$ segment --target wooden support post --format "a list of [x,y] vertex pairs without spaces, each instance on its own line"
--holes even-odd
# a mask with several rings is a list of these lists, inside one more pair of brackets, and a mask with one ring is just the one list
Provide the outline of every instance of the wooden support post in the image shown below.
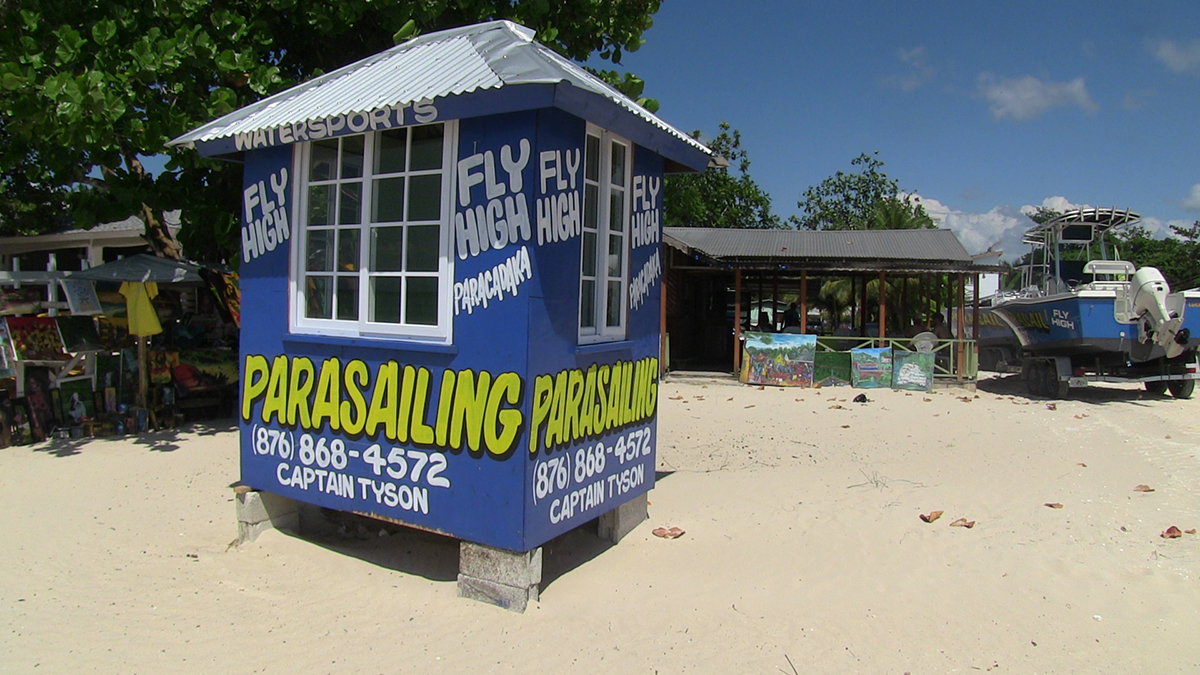
[[140,334],[137,338],[137,350],[139,381],[139,386],[136,398],[136,402],[139,407],[147,408],[148,400],[147,396],[148,388],[148,372],[147,337]]
[[980,275],[977,273],[973,275],[973,297],[972,308],[973,312],[972,323],[972,338],[974,341],[974,351],[975,361],[978,369],[979,357],[979,312],[980,302],[979,293]]
[[[759,311],[757,323],[752,322],[751,326],[752,330],[757,330],[758,326],[761,326],[763,319],[764,283],[764,276],[762,272],[758,272],[758,299],[757,299]],[[753,310],[753,299],[751,305],[751,311]]]
[[879,332],[879,345],[881,348],[886,346],[885,340],[886,338],[886,300],[887,296],[886,287],[886,272],[880,270],[879,277]]
[[964,361],[965,351],[965,343],[963,342],[965,330],[965,275],[960,272],[957,276],[957,292],[956,313],[958,330],[957,337],[958,338],[957,349],[958,363],[957,374],[959,381],[963,380],[965,375],[965,365]]
[[867,283],[867,277],[863,274],[861,281],[859,309],[859,323],[860,337],[865,337],[867,333],[866,328]]
[[734,321],[734,336],[733,357],[734,371],[735,375],[740,375],[741,355],[741,323],[740,319],[742,288],[742,271],[738,268],[735,272],[735,289],[734,312],[733,323]]
[[807,278],[807,270],[801,270],[800,308],[801,334],[807,334],[807,297],[808,293]]
[[[935,274],[932,280],[933,286],[931,294],[931,300],[930,315],[936,312],[940,313],[941,303],[943,299],[942,274]],[[932,327],[932,321],[929,326]]]
[[924,330],[928,331],[930,327],[930,313],[929,302],[931,291],[930,285],[931,281],[928,273],[921,273],[919,284],[920,300],[920,307],[921,315],[919,323],[924,325]]
[[773,331],[778,331],[781,323],[780,317],[778,316],[779,298],[779,278],[778,271],[773,272],[773,285],[772,308],[772,327]]
[[659,359],[660,377],[665,374],[669,362],[667,328],[667,302],[668,296],[667,285],[669,277],[668,273],[670,269],[670,249],[668,248],[665,252],[668,256],[668,264],[666,270],[663,274],[660,289],[660,355]]

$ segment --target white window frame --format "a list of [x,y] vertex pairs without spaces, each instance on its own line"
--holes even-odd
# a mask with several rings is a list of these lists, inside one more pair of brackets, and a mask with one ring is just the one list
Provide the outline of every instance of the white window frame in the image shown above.
[[[580,246],[579,314],[577,320],[579,344],[585,344],[626,340],[630,262],[631,188],[633,168],[634,144],[629,140],[589,123],[586,130],[583,164],[584,186],[584,220]],[[598,274],[592,276],[584,274],[584,239],[591,230],[586,227],[587,197],[587,186],[598,182],[587,179],[587,136],[599,137],[600,159],[597,197],[596,260]],[[621,236],[621,268],[619,274],[620,287],[618,303],[620,315],[618,325],[607,326],[607,310],[609,299],[609,282],[618,280],[608,275],[607,261],[610,236]],[[615,186],[612,182],[612,147],[615,143],[625,148],[624,186]],[[620,215],[621,232],[611,229],[611,197],[615,190],[623,193],[623,211]],[[584,326],[584,304],[585,281],[593,280],[593,326]]]
[[[294,156],[293,174],[299,178],[294,182],[293,243],[288,295],[293,299],[290,308],[290,332],[300,334],[358,337],[398,338],[431,343],[451,344],[453,339],[452,287],[454,270],[453,246],[453,222],[458,136],[457,121],[436,122],[444,126],[439,227],[438,269],[435,275],[438,280],[438,324],[431,325],[374,322],[369,320],[372,300],[371,281],[373,277],[397,276],[410,273],[370,272],[371,226],[379,224],[371,222],[375,178],[396,175],[374,173],[377,131],[364,133],[363,186],[360,204],[358,282],[358,316],[357,320],[310,318],[306,316],[306,258],[308,239],[309,173],[313,142],[302,143]],[[331,254],[336,256],[336,236]],[[336,296],[336,282],[330,292]],[[407,208],[408,192],[406,188],[405,203]]]

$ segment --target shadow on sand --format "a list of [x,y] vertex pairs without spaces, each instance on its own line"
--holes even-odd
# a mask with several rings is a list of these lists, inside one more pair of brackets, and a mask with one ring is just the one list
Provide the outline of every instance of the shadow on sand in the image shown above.
[[80,454],[87,448],[103,448],[105,443],[118,440],[142,447],[152,452],[174,452],[180,448],[185,436],[210,436],[236,430],[237,422],[235,418],[225,418],[188,423],[177,427],[120,436],[71,438],[67,439],[50,438],[29,446],[31,450],[48,454],[57,457],[68,457]]
[[[1099,386],[1091,386],[1071,389],[1066,399],[1096,405],[1122,403],[1145,406],[1149,401],[1172,400],[1170,394],[1157,394],[1146,391],[1143,386],[1135,384],[1106,384]],[[1052,401],[1056,399],[1030,394],[1025,382],[1019,374],[980,378],[976,387],[980,391],[1002,396],[1008,396],[1035,401]]]
[[[305,505],[301,517],[302,539],[337,553],[355,558],[383,568],[440,582],[456,582],[459,568],[459,540],[449,536],[417,529],[361,515]],[[542,592],[564,575],[587,564],[615,545],[599,537],[598,519],[593,519],[543,544],[543,575],[540,587]],[[671,476],[672,472],[658,471],[655,480],[662,480]]]

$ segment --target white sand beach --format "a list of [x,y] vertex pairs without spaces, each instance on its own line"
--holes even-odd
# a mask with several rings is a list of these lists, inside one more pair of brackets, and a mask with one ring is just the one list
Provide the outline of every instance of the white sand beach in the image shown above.
[[[1200,665],[1200,535],[1161,538],[1167,527],[1200,528],[1200,399],[1180,401],[1118,386],[1091,389],[1054,404],[1027,397],[1012,379],[986,380],[976,392],[951,388],[928,394],[871,389],[867,404],[851,401],[861,390],[760,388],[700,374],[667,377],[659,394],[658,485],[650,494],[650,518],[614,547],[583,528],[548,544],[542,598],[523,615],[456,597],[457,542],[423,533],[303,539],[275,531],[237,547],[232,483],[239,478],[233,421],[123,439],[58,440],[0,450],[0,673],[789,673],[1197,673]],[[650,532],[659,525],[680,527],[683,537],[663,540]],[[944,512],[930,524],[919,516]],[[961,517],[974,527],[951,527]]]

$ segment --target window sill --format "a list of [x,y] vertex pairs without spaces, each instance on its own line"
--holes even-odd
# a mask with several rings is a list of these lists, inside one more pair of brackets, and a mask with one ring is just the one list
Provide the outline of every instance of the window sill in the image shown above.
[[591,355],[610,352],[630,352],[633,347],[633,342],[628,340],[617,340],[619,341],[596,342],[578,345],[575,350],[577,356]]
[[440,354],[457,355],[458,349],[457,345],[417,341],[398,337],[392,338],[383,337],[375,338],[349,337],[290,333],[284,336],[282,341],[286,347],[293,345],[301,346],[306,345],[326,345],[362,349],[374,349],[392,351],[407,351]]

